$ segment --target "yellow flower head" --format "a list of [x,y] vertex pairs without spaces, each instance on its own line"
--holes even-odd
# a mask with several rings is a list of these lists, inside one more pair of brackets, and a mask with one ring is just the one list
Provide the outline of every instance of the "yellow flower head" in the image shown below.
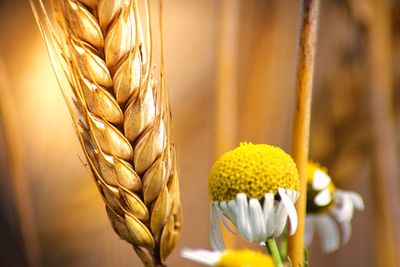
[[241,250],[239,251],[228,251],[224,253],[218,262],[215,266],[218,267],[271,267],[275,266],[273,261],[271,257],[267,255],[255,251],[247,250]]
[[234,199],[238,193],[245,193],[248,198],[252,198],[261,199],[265,193],[271,193],[276,194],[279,188],[291,189],[299,191],[299,178],[297,168],[291,156],[279,148],[270,145],[262,144],[241,143],[239,147],[222,155],[215,163],[212,168],[209,177],[209,192],[212,200],[217,201],[230,200]]
[[332,205],[333,201],[333,193],[335,190],[335,186],[332,181],[327,172],[326,168],[316,163],[310,161],[307,166],[307,213],[319,213],[323,212],[328,209]]

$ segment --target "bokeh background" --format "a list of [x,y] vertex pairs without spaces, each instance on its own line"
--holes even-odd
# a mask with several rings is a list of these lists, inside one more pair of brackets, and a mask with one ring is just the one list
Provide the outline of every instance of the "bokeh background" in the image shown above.
[[[33,17],[28,0],[1,0],[0,5],[0,53],[3,81],[0,95],[8,117],[0,125],[0,266],[24,267],[28,265],[27,255],[38,255],[42,267],[64,266],[81,267],[141,266],[130,246],[115,235],[108,221],[102,201],[88,172],[82,162],[84,157],[74,133],[71,120],[53,73],[44,43]],[[221,50],[221,27],[222,1],[204,0],[169,0],[164,3],[166,70],[172,104],[174,129],[177,148],[184,219],[184,227],[178,246],[168,261],[169,266],[200,266],[180,258],[180,248],[209,248],[208,238],[209,202],[207,190],[207,176],[213,160],[221,153],[216,135],[216,95],[220,72],[232,70],[231,83],[237,87],[227,114],[219,115],[228,120],[235,119],[218,133],[232,141],[228,146],[244,141],[277,145],[290,152],[294,100],[299,1],[283,0],[240,0],[233,26],[227,25],[234,33],[235,45],[228,41]],[[392,258],[400,257],[399,238],[398,165],[400,114],[400,0],[336,0],[322,1],[315,73],[310,148],[310,157],[328,167],[334,181],[338,187],[359,192],[364,198],[366,209],[354,215],[352,240],[333,254],[326,255],[321,252],[316,239],[309,251],[311,266],[396,266]],[[222,51],[234,51],[234,59],[224,68],[219,62]],[[26,228],[35,233],[27,236],[34,252],[25,249]],[[13,127],[12,138],[6,139],[6,120]],[[18,173],[14,175],[12,166],[18,166]]]

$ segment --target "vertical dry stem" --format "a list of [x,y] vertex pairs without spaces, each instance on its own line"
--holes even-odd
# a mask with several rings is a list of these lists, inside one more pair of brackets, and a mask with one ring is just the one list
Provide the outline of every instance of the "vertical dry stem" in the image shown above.
[[[231,149],[236,145],[237,139],[237,76],[237,62],[236,62],[238,50],[238,28],[239,0],[223,0],[220,4],[218,35],[218,50],[217,52],[218,60],[216,100],[215,140],[215,156],[218,157],[224,152]],[[224,240],[228,248],[232,248],[236,245],[234,236],[230,234],[226,228],[222,227]]]
[[37,267],[41,266],[40,246],[36,228],[35,218],[30,195],[29,185],[25,171],[24,161],[20,144],[16,122],[18,121],[13,110],[14,106],[7,91],[9,89],[5,75],[5,69],[0,61],[0,124],[4,131],[6,151],[10,162],[11,181],[13,193],[15,200],[16,209],[28,264],[31,267]]
[[296,206],[299,222],[296,234],[288,239],[288,254],[291,259],[294,267],[303,264],[304,233],[306,209],[306,188],[307,184],[306,175],[306,168],[308,159],[309,145],[309,134],[311,110],[312,86],[314,67],[319,9],[319,0],[305,0],[302,2],[301,19],[301,23],[299,39],[299,56],[297,68],[296,99],[296,106],[294,118],[293,133],[293,141],[292,145],[293,157],[298,167],[300,178],[300,196],[297,201]]
[[395,133],[394,118],[391,101],[393,88],[392,79],[391,31],[390,22],[391,16],[390,1],[386,0],[373,0],[370,1],[373,14],[368,21],[369,46],[368,55],[370,74],[371,79],[369,88],[370,92],[370,107],[372,118],[372,127],[375,139],[375,152],[377,173],[377,177],[373,178],[374,192],[377,207],[374,222],[375,247],[377,252],[377,266],[399,266],[399,248],[400,236],[399,229],[395,226],[399,223],[400,213],[399,205],[400,201],[400,192],[398,160],[397,147],[394,143],[396,139]]

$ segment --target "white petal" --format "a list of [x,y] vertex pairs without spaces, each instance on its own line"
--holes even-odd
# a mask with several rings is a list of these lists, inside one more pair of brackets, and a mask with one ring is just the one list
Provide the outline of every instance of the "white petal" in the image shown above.
[[266,241],[267,237],[265,220],[263,215],[263,211],[260,204],[260,201],[256,199],[250,199],[249,204],[250,225],[251,225],[253,236],[253,241],[256,241],[261,242]]
[[300,192],[295,191],[297,192],[295,192],[296,196],[295,199],[297,203],[297,201],[300,195]]
[[223,201],[219,203],[221,208],[229,219],[231,220],[233,224],[236,224],[236,216],[233,210],[229,207],[228,202],[229,201]]
[[314,203],[318,206],[320,206],[320,207],[328,205],[331,201],[332,200],[330,191],[328,190],[330,189],[325,189],[318,193],[314,199]]
[[[233,218],[231,220],[237,229],[237,213],[236,215],[237,209],[237,204],[235,198],[234,200],[228,201],[227,200],[227,205],[229,209],[232,213],[231,216],[233,216]],[[237,234],[237,231],[235,231],[235,234]]]
[[231,200],[227,202],[228,207],[229,207],[232,212],[234,217],[232,221],[233,221],[236,226],[236,221],[237,217],[236,212],[236,200]]
[[336,207],[332,208],[331,212],[339,222],[345,221],[349,221],[352,219],[353,213],[353,208],[354,210],[352,198],[346,193],[345,192],[341,192],[335,191],[335,196],[334,194],[335,199]]
[[280,201],[277,207],[275,212],[274,231],[274,236],[277,237],[281,235],[283,231],[286,224],[287,219],[288,215],[286,208],[282,201]]
[[210,244],[213,249],[214,250],[221,251],[225,249],[225,247],[221,232],[219,219],[216,210],[219,207],[216,207],[213,203],[210,208],[210,227],[209,234]]
[[343,195],[345,194],[343,190],[337,189],[336,188],[333,194],[334,194],[334,199],[336,204],[341,204],[343,201]]
[[297,203],[296,202],[300,194],[299,193],[299,192],[293,190],[289,190],[289,193],[290,191],[292,197],[291,198],[293,203]]
[[246,195],[243,193],[238,193],[236,199],[236,205],[237,225],[236,225],[239,232],[247,241],[252,242],[252,230],[249,223],[249,219],[248,202]]
[[314,232],[314,219],[312,215],[308,215],[306,216],[305,229],[305,238],[304,240],[305,246],[309,246],[310,245],[313,238]]
[[278,191],[280,195],[281,199],[281,201],[284,205],[286,209],[289,218],[290,224],[290,230],[289,234],[292,235],[296,232],[298,224],[297,212],[292,201],[286,194],[284,189],[280,188],[279,187]]
[[[293,202],[294,196],[294,191],[292,190],[285,190],[283,189],[287,197]],[[279,189],[278,190],[279,192]]]
[[354,207],[359,210],[364,210],[364,202],[361,196],[358,194],[354,192],[347,192],[351,198],[353,203]]
[[340,223],[341,228],[343,236],[342,237],[342,245],[346,244],[350,239],[351,235],[352,229],[350,222],[346,221],[344,221]]
[[340,244],[339,239],[339,233],[337,227],[332,218],[327,215],[321,215],[319,216],[315,216],[315,224],[320,237],[321,244],[322,246],[322,250],[327,253],[329,253],[334,251],[338,249]]
[[[235,232],[232,228],[228,221],[226,220],[228,220],[222,212],[221,207],[216,207],[216,211],[218,215],[218,219],[219,217],[222,221],[225,227],[233,234],[235,234]],[[220,203],[219,204],[220,206]]]
[[183,249],[181,252],[181,256],[184,258],[198,262],[206,265],[213,266],[218,263],[219,259],[220,261],[221,255],[223,253],[216,251],[211,251],[199,249]]
[[266,225],[266,229],[267,237],[269,237],[273,235],[274,229],[274,195],[270,193],[268,193],[264,195],[264,199],[263,208],[264,217]]
[[331,178],[325,173],[321,171],[317,170],[316,170],[314,174],[313,181],[313,189],[318,191],[321,190],[325,189],[329,184],[331,182]]

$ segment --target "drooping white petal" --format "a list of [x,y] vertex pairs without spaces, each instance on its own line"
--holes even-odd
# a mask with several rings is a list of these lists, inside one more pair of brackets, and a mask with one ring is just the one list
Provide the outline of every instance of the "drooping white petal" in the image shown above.
[[[286,195],[292,202],[293,204],[294,195],[294,191],[292,190],[285,190]],[[279,189],[278,190],[279,192]]]
[[314,188],[312,189],[319,191],[324,189],[328,186],[331,181],[331,178],[325,173],[319,170],[316,170],[314,174],[312,187]]
[[314,224],[314,220],[313,215],[308,215],[306,216],[305,229],[305,235],[304,240],[305,246],[309,246],[310,245],[314,235],[314,229],[315,225]]
[[282,201],[279,201],[279,203],[277,207],[275,212],[274,229],[274,236],[277,237],[281,235],[283,231],[286,224],[287,219],[288,215],[286,208]]
[[250,225],[252,229],[253,237],[253,241],[264,242],[267,238],[266,230],[266,226],[262,208],[261,207],[259,200],[255,199],[250,199],[249,204]]
[[247,241],[252,242],[252,230],[249,223],[249,219],[248,202],[246,195],[243,193],[239,193],[236,197],[236,206],[237,212],[236,210],[237,220],[237,228],[242,237],[246,239]]
[[331,202],[332,198],[329,189],[325,189],[318,193],[314,199],[314,203],[318,206],[322,207],[327,205]]
[[335,190],[334,195],[336,205],[337,206],[333,208],[332,207],[331,212],[334,216],[339,222],[345,221],[349,221],[352,219],[353,213],[353,208],[354,210],[353,203],[352,199],[346,192],[336,191]]
[[361,196],[358,194],[354,192],[351,192],[347,191],[347,192],[352,200],[353,204],[354,207],[359,210],[364,210],[364,202]]
[[236,200],[231,200],[227,202],[227,206],[229,207],[233,214],[234,218],[232,218],[232,220],[236,226],[237,215],[236,214]]
[[221,257],[222,252],[216,251],[211,251],[200,249],[183,249],[181,252],[181,256],[184,258],[198,262],[207,265],[211,266],[215,266],[215,264],[217,264]]
[[231,220],[233,224],[236,224],[236,216],[234,212],[235,211],[231,209],[228,204],[228,201],[221,201],[220,203],[220,207],[224,212],[229,219],[230,220]]
[[350,239],[352,230],[351,223],[347,221],[342,221],[344,222],[340,222],[340,225],[342,233],[342,245],[346,244]]
[[319,215],[314,217],[315,223],[316,228],[319,234],[320,239],[321,243],[322,249],[324,252],[329,253],[334,251],[338,249],[340,244],[339,237],[339,232],[336,225],[333,220],[332,218],[327,215]]
[[280,188],[279,187],[278,191],[281,198],[281,201],[285,207],[289,218],[290,224],[290,230],[289,234],[292,235],[296,232],[298,223],[297,213],[293,203],[291,199],[287,196],[284,189]]
[[228,220],[222,212],[220,205],[221,203],[218,204],[219,207],[216,207],[216,211],[219,219],[220,218],[221,219],[225,227],[233,234],[235,234],[235,232],[232,228],[228,221]]
[[344,191],[339,189],[335,189],[334,193],[333,191],[334,199],[335,203],[340,205],[341,203],[342,205],[343,199]]
[[225,247],[221,232],[219,220],[216,210],[218,207],[214,204],[212,204],[210,208],[210,227],[209,234],[210,244],[213,249],[214,250],[221,251],[225,249]]
[[299,192],[292,190],[290,190],[292,194],[292,202],[295,203],[296,203],[298,198],[300,194]]
[[266,225],[266,231],[267,237],[269,237],[273,235],[274,231],[274,224],[275,224],[274,220],[275,215],[274,204],[274,195],[271,193],[266,193],[264,196],[263,210],[264,218]]

